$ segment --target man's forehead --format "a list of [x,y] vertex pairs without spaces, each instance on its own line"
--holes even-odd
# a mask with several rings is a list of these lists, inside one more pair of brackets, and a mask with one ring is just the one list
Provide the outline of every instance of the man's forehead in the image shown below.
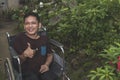
[[35,21],[33,22],[37,21],[38,22],[37,18],[33,16],[30,16],[25,18],[25,22],[32,22]]

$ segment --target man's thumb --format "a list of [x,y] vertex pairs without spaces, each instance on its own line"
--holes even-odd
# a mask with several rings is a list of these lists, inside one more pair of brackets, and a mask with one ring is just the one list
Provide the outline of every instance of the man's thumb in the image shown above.
[[28,47],[30,47],[31,49],[31,44],[29,42],[27,43]]

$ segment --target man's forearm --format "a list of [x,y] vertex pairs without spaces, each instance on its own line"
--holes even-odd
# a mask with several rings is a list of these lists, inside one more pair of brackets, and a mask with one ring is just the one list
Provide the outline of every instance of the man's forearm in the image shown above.
[[47,59],[45,63],[45,65],[49,66],[51,63],[53,59],[53,55],[51,54],[47,54]]

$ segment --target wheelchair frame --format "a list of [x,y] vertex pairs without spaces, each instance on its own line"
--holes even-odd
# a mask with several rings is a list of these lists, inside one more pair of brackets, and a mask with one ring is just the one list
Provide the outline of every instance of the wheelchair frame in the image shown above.
[[[20,60],[15,50],[13,49],[12,44],[11,42],[14,41],[15,36],[11,36],[7,31],[6,33],[7,37],[9,46],[9,50],[10,52],[11,58],[6,58],[5,63],[4,62],[5,66],[6,70],[5,70],[8,76],[6,77],[10,78],[7,80],[22,80],[22,76],[21,67]],[[52,39],[50,39],[50,43],[55,46],[59,48],[60,48],[60,49],[63,54],[62,58],[57,54],[56,54],[55,50],[53,50],[54,62],[58,64],[60,67],[58,72],[56,72],[58,77],[63,76],[65,76],[61,79],[64,80],[66,80],[65,78],[66,76],[67,80],[68,80],[70,80],[68,76],[65,74],[65,69],[64,71],[65,66],[64,53],[64,49],[62,44]],[[17,62],[17,65],[14,64],[14,62]],[[46,35],[46,33],[41,33],[44,35]],[[16,71],[15,66],[17,66],[17,70]]]

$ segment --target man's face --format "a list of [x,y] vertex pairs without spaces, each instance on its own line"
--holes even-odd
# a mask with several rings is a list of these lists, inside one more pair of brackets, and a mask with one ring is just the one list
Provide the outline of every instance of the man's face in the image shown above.
[[36,34],[38,30],[39,26],[39,23],[37,19],[35,19],[37,18],[33,16],[29,16],[25,18],[24,24],[24,28],[27,33],[27,34],[32,35]]

